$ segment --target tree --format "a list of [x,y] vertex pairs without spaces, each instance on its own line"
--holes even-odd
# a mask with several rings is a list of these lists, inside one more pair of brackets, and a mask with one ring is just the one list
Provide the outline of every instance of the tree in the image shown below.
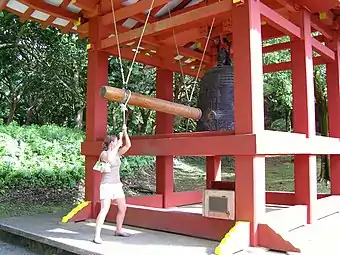
[[[315,96],[316,116],[317,132],[324,136],[329,136],[328,123],[328,106],[327,89],[325,77],[326,77],[325,65],[321,65],[314,69],[314,78]],[[319,181],[326,182],[330,180],[330,166],[329,155],[321,155],[321,170],[319,176]]]
[[86,40],[79,40],[77,35],[73,34],[62,35],[59,30],[51,27],[43,30],[38,23],[31,21],[21,23],[16,15],[3,11],[0,16],[0,78],[1,97],[6,100],[0,102],[1,116],[8,124],[14,120],[22,124],[28,124],[35,123],[40,124],[55,123],[59,125],[82,127],[82,112],[85,106],[87,56],[86,47]]

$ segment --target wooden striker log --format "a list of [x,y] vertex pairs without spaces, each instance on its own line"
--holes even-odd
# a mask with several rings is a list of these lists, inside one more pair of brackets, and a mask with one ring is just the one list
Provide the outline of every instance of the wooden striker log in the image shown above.
[[[131,105],[153,110],[182,117],[196,119],[200,119],[202,114],[201,109],[192,107],[160,99],[139,94],[131,92],[131,96],[128,102],[129,105]],[[119,102],[120,103],[125,101],[128,93],[126,90],[113,87],[109,86],[103,86],[100,90],[100,95],[104,98],[111,101]]]

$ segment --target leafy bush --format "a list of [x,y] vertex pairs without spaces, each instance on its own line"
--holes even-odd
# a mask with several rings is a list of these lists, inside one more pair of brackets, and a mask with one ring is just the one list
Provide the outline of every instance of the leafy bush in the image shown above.
[[[85,136],[83,132],[67,128],[59,127],[55,125],[50,125],[38,126],[34,125],[28,126],[19,126],[14,123],[10,125],[0,125],[0,193],[9,190],[28,187],[43,188],[55,188],[59,189],[76,187],[84,178],[84,157],[80,153],[81,142],[84,140]],[[142,168],[154,166],[154,157],[123,157],[121,178],[129,178],[133,177],[135,172]]]
[[130,178],[134,177],[135,173],[143,168],[149,168],[154,167],[155,161],[155,157],[149,156],[136,156],[132,157],[123,157],[121,169],[121,174],[122,178]]
[[84,178],[84,157],[80,155],[80,145],[84,138],[84,134],[77,131],[52,125],[38,126],[29,126],[19,127],[15,123],[7,126],[0,125],[0,187],[2,190],[7,189],[12,189],[20,187],[52,188],[74,187]]

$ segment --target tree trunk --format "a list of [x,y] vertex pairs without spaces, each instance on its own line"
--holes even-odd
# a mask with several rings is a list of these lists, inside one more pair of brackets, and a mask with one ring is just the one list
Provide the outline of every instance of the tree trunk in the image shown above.
[[13,121],[15,113],[17,106],[18,101],[16,97],[13,96],[10,104],[10,111],[7,121],[7,125],[9,124]]
[[31,123],[33,112],[33,110],[34,106],[30,106],[27,111],[26,114],[26,118],[25,125],[30,125]]
[[[327,98],[323,97],[324,102],[320,103],[319,108],[319,114],[320,132],[322,136],[328,136],[328,119],[327,104],[326,99]],[[319,181],[327,182],[330,181],[330,166],[329,155],[322,155],[321,158],[321,169],[319,177]]]
[[80,130],[84,129],[83,128],[83,119],[84,111],[84,107],[82,107],[82,108],[78,110],[76,120],[76,128]]
[[149,110],[143,109],[141,108],[140,110],[143,122],[141,123],[139,132],[142,134],[146,134],[148,125],[148,120],[150,119],[151,111]]

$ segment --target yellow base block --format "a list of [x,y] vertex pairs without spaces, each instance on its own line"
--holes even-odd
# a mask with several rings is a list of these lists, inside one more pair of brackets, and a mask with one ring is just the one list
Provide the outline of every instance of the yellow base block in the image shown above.
[[245,221],[237,221],[234,227],[230,229],[230,230],[224,237],[221,241],[219,245],[216,247],[215,252],[216,255],[229,255],[249,247],[250,241],[250,223]]
[[87,206],[91,202],[89,201],[85,201],[79,204],[67,214],[67,215],[62,218],[62,223],[66,223],[75,215],[81,210]]

